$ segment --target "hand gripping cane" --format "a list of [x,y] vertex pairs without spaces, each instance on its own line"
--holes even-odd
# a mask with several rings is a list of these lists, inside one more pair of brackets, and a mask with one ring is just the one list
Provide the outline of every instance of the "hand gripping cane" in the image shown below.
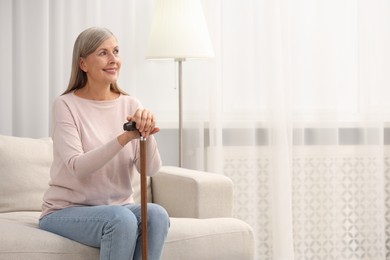
[[[146,138],[141,136],[140,139],[140,153],[141,183],[140,181],[141,189],[141,198],[142,230],[142,260],[148,260],[148,237],[147,214],[147,185],[146,162]],[[135,131],[137,130],[135,122],[128,122],[124,124],[123,129],[126,131]]]

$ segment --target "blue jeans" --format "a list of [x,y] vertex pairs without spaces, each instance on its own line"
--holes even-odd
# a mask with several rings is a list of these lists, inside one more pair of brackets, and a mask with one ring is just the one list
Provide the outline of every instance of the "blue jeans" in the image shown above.
[[[128,204],[123,206],[115,205],[91,206],[71,207],[56,211],[43,217],[39,222],[39,227],[44,230],[63,236],[89,246],[100,248],[100,260],[121,260],[142,259],[141,212],[141,206],[138,204]],[[148,203],[148,256],[150,260],[156,260],[160,259],[170,223],[168,215],[164,208],[156,204]]]

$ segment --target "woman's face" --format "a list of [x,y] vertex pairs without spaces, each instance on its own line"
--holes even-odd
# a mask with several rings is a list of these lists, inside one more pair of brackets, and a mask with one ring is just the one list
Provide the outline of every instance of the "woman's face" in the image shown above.
[[117,81],[119,77],[119,73],[121,65],[121,60],[119,56],[119,48],[115,37],[111,37],[103,42],[96,50],[85,58],[80,58],[80,68],[87,74],[88,80],[88,84],[93,85],[101,85],[103,84],[108,85]]

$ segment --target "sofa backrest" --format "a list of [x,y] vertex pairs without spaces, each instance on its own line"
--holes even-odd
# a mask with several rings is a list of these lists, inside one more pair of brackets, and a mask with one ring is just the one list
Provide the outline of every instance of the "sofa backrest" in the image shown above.
[[[50,138],[37,139],[0,135],[0,212],[29,211],[41,211],[42,199],[44,193],[48,187],[48,183],[50,178],[50,168],[52,161],[52,142]],[[137,173],[132,183],[134,189],[134,198],[136,202],[140,202],[139,177]],[[148,200],[151,201],[151,192],[150,181],[148,181]]]
[[26,210],[27,211],[40,211],[41,209],[43,192],[47,189],[49,178],[49,170],[52,159],[52,144],[50,138],[42,139],[36,139],[6,136],[0,136],[0,212],[6,212]]

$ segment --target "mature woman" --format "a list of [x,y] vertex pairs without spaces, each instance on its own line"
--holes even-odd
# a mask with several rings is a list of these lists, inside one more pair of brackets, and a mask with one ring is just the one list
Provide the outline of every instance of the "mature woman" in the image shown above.
[[[156,174],[162,164],[153,134],[158,132],[154,115],[143,107],[137,99],[124,93],[117,85],[121,63],[117,39],[110,31],[104,28],[93,27],[81,32],[74,44],[71,76],[67,90],[54,101],[52,136],[53,142],[53,161],[49,186],[43,198],[43,209],[39,225],[43,229],[93,247],[100,247],[100,259],[122,260],[141,259],[141,206],[133,202],[131,182],[135,167],[139,172],[139,135],[147,138],[147,165],[149,175]],[[148,204],[148,237],[149,259],[160,259],[169,227],[169,217],[163,208],[155,204]],[[138,131],[122,131],[123,124],[126,120],[135,122]]]

